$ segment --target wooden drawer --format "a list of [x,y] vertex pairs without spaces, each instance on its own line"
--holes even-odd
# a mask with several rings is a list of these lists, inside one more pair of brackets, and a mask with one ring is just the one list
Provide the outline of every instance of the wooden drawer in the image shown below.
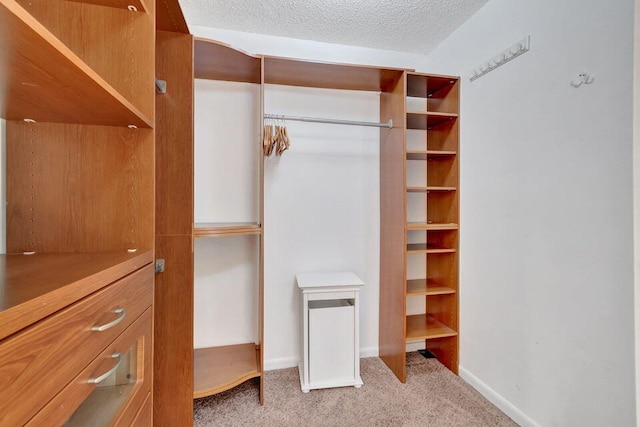
[[[147,266],[20,332],[0,342],[0,425],[23,425],[48,402],[153,303],[153,266]],[[98,326],[103,326],[102,330],[91,330]],[[117,314],[114,309],[125,309]]]
[[152,401],[151,394],[149,394],[146,399],[142,407],[141,407],[132,424],[132,427],[145,427],[152,426]]
[[[152,309],[150,308],[97,357],[38,413],[29,422],[26,426],[35,427],[46,425],[57,426],[68,420],[70,426],[131,426],[138,416],[146,401],[150,399],[152,371]],[[123,371],[110,378],[107,374],[115,372],[124,365],[127,365]],[[101,378],[101,382],[97,384],[90,382],[91,378]],[[119,376],[121,381],[108,382]],[[119,359],[113,358],[114,354],[120,355]],[[139,425],[151,426],[151,423]]]

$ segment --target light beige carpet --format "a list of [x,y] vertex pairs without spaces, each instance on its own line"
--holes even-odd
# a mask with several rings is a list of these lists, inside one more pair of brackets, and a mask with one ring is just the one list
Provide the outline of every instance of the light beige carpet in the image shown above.
[[463,427],[486,426],[518,426],[514,422],[489,402],[464,381],[449,371],[435,359],[426,359],[417,353],[409,353],[407,357],[407,383],[402,385],[378,357],[361,359],[361,376],[365,385],[359,389],[353,387],[315,390],[305,394],[300,391],[298,368],[292,368],[266,372],[265,385],[265,405],[260,407],[258,403],[258,390],[255,382],[249,381],[227,392],[194,401],[194,426],[275,426],[280,427],[297,426],[458,426]]

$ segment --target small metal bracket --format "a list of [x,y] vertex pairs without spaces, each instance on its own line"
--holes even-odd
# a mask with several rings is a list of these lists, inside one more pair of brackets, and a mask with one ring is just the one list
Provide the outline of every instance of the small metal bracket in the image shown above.
[[155,264],[155,273],[159,273],[164,272],[165,268],[165,260],[163,259],[156,259]]
[[157,93],[164,94],[166,93],[167,85],[167,84],[166,80],[162,80],[156,79],[155,80],[156,89]]

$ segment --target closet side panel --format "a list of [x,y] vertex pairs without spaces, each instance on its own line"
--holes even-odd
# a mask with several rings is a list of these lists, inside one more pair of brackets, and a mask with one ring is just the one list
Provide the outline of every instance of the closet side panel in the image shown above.
[[405,182],[406,178],[405,143],[405,78],[403,74],[388,91],[381,94],[380,101],[380,120],[384,122],[392,119],[395,126],[391,129],[381,129],[380,143],[380,295],[379,340],[379,355],[400,381],[405,382],[406,377],[405,360],[405,307],[406,303],[405,290],[405,248],[406,244],[405,221]]
[[156,275],[154,325],[154,386],[153,417],[155,426],[192,426],[193,414],[193,241],[192,233],[193,221],[193,43],[192,36],[188,34],[158,31],[157,35],[156,58],[156,74],[158,79],[167,80],[167,94],[156,94],[156,126],[157,132],[156,167],[158,172],[156,190],[157,205],[156,248],[156,258],[165,259],[165,271]]

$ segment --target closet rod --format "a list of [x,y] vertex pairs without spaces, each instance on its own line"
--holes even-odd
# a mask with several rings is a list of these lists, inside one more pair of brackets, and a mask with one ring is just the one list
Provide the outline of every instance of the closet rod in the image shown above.
[[369,122],[332,119],[314,118],[269,114],[264,114],[264,118],[269,119],[276,119],[307,122],[324,123],[347,125],[363,126],[387,128],[393,128],[393,122],[391,119],[386,123]]

